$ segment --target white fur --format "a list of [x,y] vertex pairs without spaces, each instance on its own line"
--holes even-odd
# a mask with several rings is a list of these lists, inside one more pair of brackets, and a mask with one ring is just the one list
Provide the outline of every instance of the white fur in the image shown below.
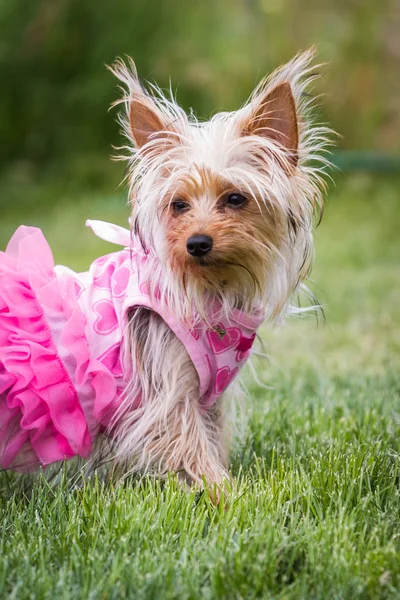
[[[316,212],[322,208],[323,171],[328,162],[323,153],[328,143],[329,129],[312,123],[310,115],[312,100],[303,92],[315,79],[314,69],[310,67],[313,50],[296,56],[292,61],[261,82],[245,105],[237,112],[216,114],[209,122],[199,123],[193,115],[187,116],[172,97],[167,99],[158,87],[152,85],[149,93],[140,85],[133,62],[128,69],[122,61],[117,61],[112,70],[127,89],[122,101],[125,105],[127,114],[120,119],[129,144],[122,149],[128,162],[129,193],[132,204],[132,220],[145,244],[154,250],[158,258],[162,298],[179,318],[204,317],[206,304],[217,297],[226,316],[238,304],[248,312],[263,304],[268,319],[280,321],[291,308],[290,299],[299,289],[311,266],[313,255],[312,231]],[[201,485],[203,476],[209,484],[221,484],[227,476],[228,434],[222,399],[208,415],[199,410],[199,384],[197,374],[185,350],[159,316],[146,310],[133,311],[129,331],[129,346],[136,373],[125,391],[125,399],[111,427],[117,457],[130,470],[156,470],[159,474],[171,470],[183,473],[185,477]],[[182,183],[197,183],[205,166],[210,171],[219,175],[266,207],[281,225],[282,231],[277,245],[268,242],[259,250],[267,254],[265,284],[257,294],[246,295],[246,290],[235,291],[207,290],[198,282],[190,280],[183,295],[182,282],[168,263],[165,223],[160,214],[160,207]],[[298,164],[290,170],[287,149],[268,137],[256,135],[242,135],[242,124],[249,120],[262,96],[284,81],[290,84],[297,111],[299,131]],[[160,153],[160,137],[152,136],[143,148],[136,148],[129,121],[131,102],[140,97],[156,110],[165,125],[165,148]],[[293,230],[286,224],[293,216],[298,226]],[[206,218],[208,207],[206,197],[202,209]],[[140,408],[134,408],[138,396],[142,398]]]
[[[299,55],[286,65],[261,82],[243,108],[233,113],[219,113],[206,123],[198,122],[193,114],[188,117],[176,103],[173,97],[167,99],[158,87],[152,85],[152,101],[163,117],[166,125],[173,125],[173,130],[168,135],[180,143],[172,143],[166,152],[159,153],[159,141],[157,137],[149,141],[145,150],[136,148],[129,122],[131,100],[138,95],[148,96],[139,83],[133,63],[127,68],[122,61],[117,61],[112,70],[127,88],[128,92],[120,102],[125,102],[126,116],[120,117],[129,145],[123,148],[128,154],[121,158],[128,161],[128,181],[133,210],[132,220],[137,224],[145,243],[155,249],[160,261],[160,268],[169,271],[164,242],[165,233],[159,211],[164,198],[183,181],[200,178],[198,169],[205,166],[222,175],[236,186],[259,198],[271,211],[294,212],[301,220],[301,231],[294,242],[288,237],[281,248],[270,248],[276,258],[268,275],[269,285],[262,292],[262,296],[251,299],[255,305],[264,304],[269,315],[279,319],[288,311],[291,296],[295,291],[301,266],[306,273],[313,256],[312,228],[315,211],[321,206],[324,183],[321,175],[328,162],[324,154],[329,143],[330,129],[313,123],[310,114],[312,102],[309,96],[304,96],[305,91],[316,78],[315,69],[309,66],[315,52],[311,50]],[[277,164],[277,156],[283,162],[287,161],[286,150],[264,136],[240,136],[240,124],[248,117],[261,94],[285,81],[289,82],[296,103],[299,127],[299,163],[291,178]],[[163,298],[174,311],[181,316],[204,314],[204,303],[210,299],[191,282],[187,291],[189,307],[182,302],[181,282],[171,271],[164,280]],[[222,297],[226,312],[237,300],[228,296]],[[167,179],[160,173],[167,168],[171,172]]]

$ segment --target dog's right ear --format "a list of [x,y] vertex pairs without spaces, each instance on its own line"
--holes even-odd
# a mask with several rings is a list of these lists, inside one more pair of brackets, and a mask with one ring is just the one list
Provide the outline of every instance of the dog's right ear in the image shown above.
[[138,148],[143,146],[159,133],[167,129],[166,128],[161,117],[158,113],[156,107],[151,105],[151,100],[146,98],[134,97],[131,101],[129,111],[129,119],[131,134]]
[[176,138],[176,124],[182,118],[183,114],[169,114],[173,105],[176,112],[178,108],[165,98],[156,86],[152,86],[154,90],[154,96],[150,95],[142,86],[139,80],[134,62],[129,58],[128,65],[121,59],[117,59],[110,69],[113,74],[124,84],[124,91],[127,87],[128,92],[123,98],[115,103],[125,102],[127,109],[128,118],[124,125],[126,131],[132,139],[137,148],[141,148],[153,139],[168,138]]

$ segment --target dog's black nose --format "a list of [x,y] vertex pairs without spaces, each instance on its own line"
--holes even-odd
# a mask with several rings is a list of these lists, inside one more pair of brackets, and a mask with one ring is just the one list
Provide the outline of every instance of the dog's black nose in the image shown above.
[[210,252],[212,248],[213,244],[213,239],[206,235],[195,235],[188,238],[186,245],[188,253],[193,256],[198,257],[204,256]]

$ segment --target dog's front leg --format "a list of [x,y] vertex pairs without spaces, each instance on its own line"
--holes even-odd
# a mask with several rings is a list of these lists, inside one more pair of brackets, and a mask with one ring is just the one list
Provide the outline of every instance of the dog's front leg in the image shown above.
[[[227,465],[228,443],[220,400],[209,413],[204,413],[200,406],[199,381],[197,373],[185,348],[162,319],[155,313],[146,309],[137,309],[131,324],[131,353],[134,363],[135,376],[127,390],[124,414],[116,428],[115,437],[118,457],[128,464],[131,471],[151,471],[164,475],[169,471],[177,472],[182,480],[202,486],[204,481],[209,488],[221,487],[228,478]],[[131,411],[129,407],[139,393],[142,399],[140,408]]]
[[166,431],[164,440],[167,441],[168,452],[165,456],[165,464],[168,470],[178,472],[181,479],[187,482],[192,482],[201,487],[205,483],[211,491],[214,487],[223,488],[229,477],[227,470],[227,460],[228,450],[226,444],[226,435],[224,431],[224,420],[219,416],[215,418],[214,412],[205,414],[200,410],[198,395],[193,394],[192,396],[185,394],[176,405],[176,410],[172,412],[170,424]]

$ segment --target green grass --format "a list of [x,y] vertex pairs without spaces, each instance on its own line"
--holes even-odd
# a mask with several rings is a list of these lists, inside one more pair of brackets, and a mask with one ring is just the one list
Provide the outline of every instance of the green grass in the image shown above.
[[[146,479],[134,479],[117,488],[94,477],[84,481],[80,475],[61,474],[58,486],[52,486],[42,477],[33,484],[24,477],[0,474],[0,598],[66,598],[162,598],[308,598],[400,598],[400,395],[400,234],[399,179],[385,180],[358,176],[339,183],[330,197],[324,220],[317,234],[317,257],[313,287],[326,310],[326,324],[311,319],[292,320],[281,329],[263,332],[271,363],[257,364],[258,376],[269,388],[261,389],[247,377],[251,398],[248,403],[249,420],[244,441],[232,451],[232,489],[227,506],[212,506],[207,494],[183,493],[173,478],[164,484]],[[23,221],[40,225],[54,248],[56,260],[80,269],[107,247],[82,226],[86,217],[102,218],[123,223],[126,212],[122,195],[94,199],[87,197],[69,203],[68,193],[45,202],[46,210],[30,210]],[[13,206],[0,224],[1,245],[23,218]]]

